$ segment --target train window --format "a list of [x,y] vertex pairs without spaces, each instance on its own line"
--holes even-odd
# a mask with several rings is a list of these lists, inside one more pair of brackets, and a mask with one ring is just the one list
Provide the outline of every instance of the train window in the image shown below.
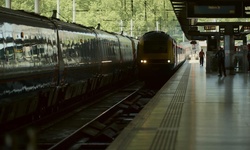
[[45,42],[43,38],[44,37],[39,36],[37,47],[39,51],[39,52],[41,55],[42,57],[44,55],[45,49],[45,45],[44,47]]
[[4,39],[2,31],[0,31],[0,42],[3,42]]
[[2,42],[0,42],[0,61],[5,59],[4,52],[4,47]]
[[5,40],[5,45],[6,43],[5,49],[5,53],[4,53],[6,60],[7,61],[14,60],[14,42],[13,42],[14,40],[11,33],[10,32],[6,32],[5,35],[6,35]]
[[24,33],[22,31],[20,35],[21,35],[21,38],[24,38]]
[[14,44],[15,43],[11,42],[6,44],[5,53],[7,61],[12,60],[14,60]]
[[[4,60],[5,56],[4,58],[4,46],[3,41],[4,41],[3,37],[3,33],[1,31],[0,33],[0,61],[3,60]],[[0,63],[0,64],[1,64],[2,63]]]
[[15,42],[15,59],[19,61],[21,61],[23,56],[23,46],[22,39],[15,39],[14,44]]
[[163,44],[167,42],[166,41],[162,41],[158,40],[156,41],[152,41],[143,43],[145,44],[144,47],[144,52],[147,53],[167,53],[167,44]]

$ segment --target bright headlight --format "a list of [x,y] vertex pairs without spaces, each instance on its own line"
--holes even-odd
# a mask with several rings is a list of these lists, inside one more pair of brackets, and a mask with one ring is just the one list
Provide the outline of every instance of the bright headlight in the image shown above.
[[169,63],[172,61],[168,60],[166,61]]
[[147,60],[141,60],[141,63],[147,63]]

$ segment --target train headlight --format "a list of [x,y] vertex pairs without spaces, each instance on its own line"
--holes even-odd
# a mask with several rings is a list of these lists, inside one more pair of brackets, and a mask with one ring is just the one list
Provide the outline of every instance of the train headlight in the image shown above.
[[141,63],[146,64],[147,62],[147,60],[141,60]]
[[166,61],[169,63],[172,61],[168,60]]

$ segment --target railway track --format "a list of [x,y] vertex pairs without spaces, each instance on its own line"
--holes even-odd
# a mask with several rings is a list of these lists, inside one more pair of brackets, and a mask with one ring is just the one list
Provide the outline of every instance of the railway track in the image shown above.
[[15,143],[13,149],[29,149],[27,148],[36,149],[49,149],[53,150],[58,149],[105,149],[114,139],[120,132],[136,115],[152,97],[153,97],[157,90],[153,90],[145,88],[143,82],[137,82],[117,90],[96,100],[92,103],[72,110],[67,112],[67,114],[57,115],[57,117],[53,117],[34,123],[28,125],[20,129],[14,131],[5,137],[4,148],[10,148],[10,142]]

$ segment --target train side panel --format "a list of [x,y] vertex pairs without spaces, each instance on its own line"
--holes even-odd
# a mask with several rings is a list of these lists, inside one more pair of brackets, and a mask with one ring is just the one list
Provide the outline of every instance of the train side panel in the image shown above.
[[[21,11],[18,15],[13,14],[5,9],[1,10],[1,15],[0,20],[1,24],[0,31],[0,36],[1,40],[0,45],[0,59],[0,97],[3,98],[8,97],[12,95],[34,91],[41,88],[45,88],[57,84],[57,78],[58,54],[56,35],[56,30],[55,32],[54,26],[48,19],[44,18],[40,19],[40,20],[33,16],[33,20],[32,24],[28,19],[32,19],[32,16],[23,16]],[[39,24],[39,27],[34,25]]]
[[137,72],[135,72],[135,58],[136,56],[134,55],[136,50],[135,49],[135,45],[133,39],[128,37],[120,36],[122,35],[117,35],[117,36],[119,39],[121,55],[121,77],[126,79],[130,80],[134,79]]
[[133,42],[130,38],[121,36],[119,35],[116,36],[119,38],[119,39],[121,55],[122,56],[121,58],[122,68],[127,69],[131,69],[133,67],[134,57],[134,53]]
[[51,19],[32,13],[12,10],[0,7],[0,102],[0,126],[3,130],[10,124],[14,125],[13,121],[18,120],[37,119],[62,109],[77,102],[83,102],[89,97],[96,95],[96,93],[107,87],[112,87],[119,84],[127,76],[127,68],[131,68],[131,64],[134,64],[134,48],[129,38],[104,31],[97,30],[80,25],[63,22],[57,19]]

